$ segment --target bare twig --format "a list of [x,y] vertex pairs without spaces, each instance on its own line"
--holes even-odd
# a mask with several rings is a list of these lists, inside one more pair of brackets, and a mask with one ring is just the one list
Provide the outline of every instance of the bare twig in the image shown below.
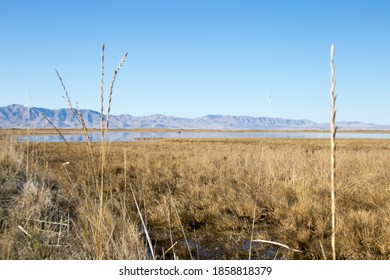
[[295,249],[292,248],[284,244],[278,242],[266,240],[258,239],[254,240],[251,242],[267,243],[277,245],[293,251],[296,252],[302,252],[302,251]]
[[22,227],[23,226],[18,225],[18,228],[25,234],[30,237],[32,236]]

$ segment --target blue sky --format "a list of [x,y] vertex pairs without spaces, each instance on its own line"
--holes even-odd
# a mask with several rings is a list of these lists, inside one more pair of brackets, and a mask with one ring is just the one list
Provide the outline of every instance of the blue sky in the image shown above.
[[[324,122],[329,121],[329,51],[331,43],[335,44],[337,111],[337,121],[351,120],[390,125],[390,1],[368,1],[240,0],[193,0],[63,1],[0,1],[0,106],[29,103],[31,93],[33,106],[51,108],[66,107],[61,86],[54,69],[60,72],[73,102],[84,108],[99,110],[100,66],[101,42],[106,44],[105,90],[107,94],[113,72],[125,52],[129,52],[128,58],[117,78],[114,90],[111,113],[116,114],[147,115],[157,113],[186,117],[198,117],[208,114],[263,116],[303,119]],[[271,90],[271,102],[267,99]]]

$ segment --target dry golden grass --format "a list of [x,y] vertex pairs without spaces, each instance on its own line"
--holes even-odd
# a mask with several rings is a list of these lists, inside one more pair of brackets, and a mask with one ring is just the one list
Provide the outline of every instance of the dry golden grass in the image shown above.
[[[36,188],[28,187],[25,182],[24,163],[19,154],[25,154],[25,145],[0,151],[1,206],[2,216],[0,235],[1,258],[76,258],[135,259],[152,258],[147,252],[147,241],[131,192],[132,187],[156,254],[156,259],[247,259],[253,221],[255,225],[253,238],[278,242],[303,252],[296,252],[272,244],[254,243],[251,258],[314,259],[332,258],[330,198],[329,189],[330,174],[328,141],[299,139],[231,140],[176,140],[154,142],[111,143],[108,147],[104,181],[104,204],[103,230],[97,235],[95,225],[99,224],[99,193],[95,187],[86,154],[85,143],[47,143],[35,144],[35,150],[30,152]],[[341,259],[390,259],[390,146],[387,140],[338,140],[337,167],[337,257]],[[33,220],[44,220],[54,233],[52,238],[45,235]],[[92,143],[92,152],[97,161],[100,156],[100,143]],[[48,222],[69,224],[69,232],[63,229],[57,246],[60,227]],[[19,225],[41,243],[33,246],[28,236],[19,229]],[[263,147],[262,170],[259,178],[260,150],[259,140]],[[27,205],[22,216],[16,205]],[[96,256],[97,244],[102,244],[101,256]],[[33,207],[31,201],[38,201],[39,211]],[[257,211],[255,221],[252,220],[255,202]],[[258,198],[254,197],[260,186]]]
[[[138,223],[127,216],[128,212],[126,208],[122,208],[120,213],[114,213],[111,205],[115,202],[109,202],[105,205],[104,218],[100,217],[98,212],[99,202],[95,186],[90,184],[93,178],[77,183],[72,179],[72,175],[66,168],[68,164],[64,162],[59,163],[56,168],[52,168],[51,163],[46,161],[48,154],[37,145],[29,145],[29,153],[26,153],[26,145],[3,142],[0,152],[0,259],[96,259],[100,258],[113,259],[142,259],[148,257],[142,241]],[[26,174],[26,154],[29,154],[30,162],[29,174]],[[103,234],[97,234],[97,224],[102,219],[104,224],[101,228]],[[89,163],[85,158],[78,167],[88,167]],[[124,205],[119,198],[115,201],[119,207]],[[78,174],[87,174],[82,170],[78,170]],[[96,246],[101,246],[98,251]]]

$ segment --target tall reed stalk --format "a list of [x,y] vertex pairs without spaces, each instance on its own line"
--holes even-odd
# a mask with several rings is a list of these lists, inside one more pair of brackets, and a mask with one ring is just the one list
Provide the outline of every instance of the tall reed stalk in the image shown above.
[[[101,129],[101,135],[102,135],[100,156],[101,156],[100,176],[101,182],[100,181],[99,198],[99,227],[98,225],[99,230],[102,228],[101,223],[103,222],[104,212],[103,201],[104,203],[104,183],[105,167],[107,159],[107,141],[106,137],[108,132],[109,126],[109,116],[111,107],[111,103],[113,91],[113,87],[118,73],[126,59],[128,52],[124,55],[113,75],[112,81],[110,86],[108,103],[107,107],[106,122],[104,126],[103,103],[104,99],[103,94],[104,66],[104,43],[102,44],[101,67],[101,77],[100,98],[101,102],[100,107]],[[104,234],[101,231],[100,234]]]
[[[98,193],[98,199],[99,205],[97,223],[91,222],[92,235],[96,235],[96,241],[94,245],[95,255],[95,259],[102,259],[108,256],[103,252],[106,245],[105,235],[108,234],[104,224],[105,211],[104,204],[105,199],[104,194],[105,176],[107,160],[107,141],[106,137],[109,127],[109,117],[114,84],[118,73],[126,59],[128,52],[123,57],[114,73],[110,87],[106,117],[103,113],[104,109],[103,101],[104,103],[104,93],[103,89],[104,83],[104,51],[105,47],[103,42],[102,46],[101,63],[100,105],[100,118],[101,134],[100,165],[96,164],[92,149],[91,142],[83,116],[76,101],[77,109],[76,111],[73,107],[68,93],[59,72],[55,70],[65,93],[64,100],[66,101],[72,112],[73,117],[75,120],[75,127],[77,130],[77,121],[81,123],[84,136],[88,149],[90,167],[92,171],[94,184]],[[90,198],[86,196],[86,200]]]
[[264,155],[264,146],[265,134],[268,127],[269,108],[270,108],[272,93],[270,89],[267,107],[266,121],[265,123],[264,132],[262,140],[259,145],[260,145],[260,164],[257,176],[256,183],[256,191],[255,195],[253,213],[252,220],[251,233],[249,247],[249,253],[248,257],[250,261],[251,260],[252,254],[252,250],[254,239],[254,231],[255,227],[256,215],[258,201],[258,197],[260,190],[260,178],[262,171],[262,167]]
[[30,114],[31,98],[31,94],[30,97],[30,102],[27,106],[28,117],[27,128],[26,146],[26,173],[27,181],[31,180],[30,179],[30,166],[29,161],[30,163],[29,155],[29,151],[30,147],[29,146],[30,130],[30,126],[31,120]]
[[[103,220],[104,213],[103,202],[104,195],[103,190],[104,192],[104,169],[106,160],[105,157],[105,138],[104,115],[104,60],[104,43],[102,43],[101,58],[101,71],[100,94],[100,115],[101,135],[101,139],[100,158],[101,162],[100,163],[100,180],[99,199],[99,210],[98,229],[101,229]],[[100,235],[98,239],[100,243],[100,241],[104,238]],[[99,230],[99,235],[103,234],[101,230]],[[99,244],[98,248],[101,248],[101,244]]]
[[336,227],[336,214],[335,193],[336,161],[336,154],[335,156],[336,149],[336,145],[335,141],[337,128],[335,125],[335,116],[336,118],[335,103],[336,99],[335,92],[335,82],[334,75],[335,71],[334,58],[334,44],[332,44],[330,51],[330,74],[331,86],[330,90],[331,100],[331,116],[330,123],[331,135],[330,139],[331,143],[331,214],[332,234],[331,241],[333,260],[337,259],[336,258],[336,243],[335,239]]

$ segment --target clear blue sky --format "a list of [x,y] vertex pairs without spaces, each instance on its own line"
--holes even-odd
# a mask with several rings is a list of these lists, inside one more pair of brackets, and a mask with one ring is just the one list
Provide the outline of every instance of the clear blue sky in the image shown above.
[[[125,52],[129,50],[129,56],[117,78],[112,105],[112,114],[147,115],[157,113],[186,117],[198,117],[209,114],[264,116],[279,117],[329,122],[329,49],[332,41],[335,45],[337,112],[337,121],[352,120],[390,125],[390,1],[341,1],[221,0],[180,0],[52,1],[8,1],[0,0],[0,107],[15,103],[28,104],[30,92],[33,106],[62,109],[66,104],[61,97],[64,93],[53,69],[58,69],[65,83],[73,102],[78,101],[80,107],[99,111],[100,63],[100,48],[103,41],[106,45],[106,71],[105,90],[107,94],[113,72]],[[273,95],[269,106],[268,97],[271,90]]]

